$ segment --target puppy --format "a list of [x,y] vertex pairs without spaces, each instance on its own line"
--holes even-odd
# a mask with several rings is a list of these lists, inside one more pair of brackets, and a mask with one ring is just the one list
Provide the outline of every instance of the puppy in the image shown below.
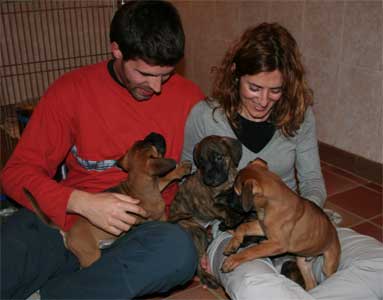
[[[264,211],[264,216],[258,220],[242,224],[236,229],[233,237],[224,250],[224,255],[230,255],[224,262],[222,266],[222,272],[229,272],[235,269],[241,263],[262,257],[273,256],[288,252],[297,255],[297,264],[302,274],[307,291],[317,285],[311,266],[312,262],[308,262],[306,258],[320,255],[324,256],[323,272],[327,277],[336,272],[340,257],[340,245],[335,227],[325,213],[314,203],[299,196],[288,188],[278,176],[268,170],[267,165],[264,161],[257,159],[239,172],[234,185],[235,192],[241,196],[242,205],[245,211],[254,209]],[[244,236],[249,234],[264,235],[268,238],[257,245],[245,249],[241,252],[235,254]]]
[[[179,224],[191,234],[200,258],[205,254],[208,244],[208,232],[206,228],[209,222],[218,219],[223,221],[227,227],[232,227],[241,221],[239,214],[228,206],[228,200],[237,172],[237,167],[242,155],[242,148],[240,142],[233,138],[216,136],[208,136],[201,140],[195,147],[193,151],[193,156],[197,170],[182,183],[170,207],[170,220]],[[197,273],[202,283],[212,288],[217,288],[219,285],[215,278],[210,274],[203,270],[199,263]]]
[[[122,182],[117,186],[107,191],[125,194],[140,200],[140,205],[149,213],[146,219],[138,216],[137,224],[150,220],[166,220],[165,208],[165,204],[160,192],[172,181],[177,180],[190,173],[191,169],[191,163],[184,161],[176,168],[176,161],[172,159],[164,158],[166,144],[163,136],[156,133],[151,133],[143,140],[137,141],[117,163],[119,166],[129,174],[127,180]],[[91,224],[86,218],[79,216],[79,217],[69,231],[64,234],[64,239],[66,246],[79,260],[81,267],[85,268],[88,267],[100,258],[101,254],[100,248],[105,244],[110,244],[119,237],[111,234]],[[31,193],[25,189],[24,190],[36,213],[44,222],[54,228],[58,228],[45,214],[41,209]]]

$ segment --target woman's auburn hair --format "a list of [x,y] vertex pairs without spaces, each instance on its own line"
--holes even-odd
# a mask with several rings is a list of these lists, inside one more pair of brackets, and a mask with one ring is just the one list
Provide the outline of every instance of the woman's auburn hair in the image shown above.
[[218,106],[215,108],[222,108],[232,127],[237,127],[237,116],[241,103],[239,92],[239,80],[241,76],[248,75],[255,75],[262,72],[271,72],[277,70],[281,72],[283,78],[282,93],[281,99],[274,104],[270,117],[270,121],[286,136],[294,136],[304,120],[305,111],[309,105],[312,105],[313,99],[313,95],[304,77],[305,73],[301,60],[301,56],[296,41],[286,29],[277,23],[263,23],[257,26],[247,29],[240,38],[229,49],[225,55],[220,65],[216,70],[216,75],[213,84],[213,89],[212,96],[214,97],[207,100],[217,102]]

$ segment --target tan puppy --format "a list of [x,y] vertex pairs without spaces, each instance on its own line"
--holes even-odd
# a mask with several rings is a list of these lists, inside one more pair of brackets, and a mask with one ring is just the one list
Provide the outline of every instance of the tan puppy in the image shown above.
[[[176,169],[176,162],[172,159],[163,158],[166,146],[164,138],[160,135],[153,132],[143,140],[136,142],[118,162],[119,166],[129,173],[128,179],[117,186],[107,191],[125,194],[140,200],[140,204],[148,213],[148,217],[145,219],[137,215],[137,224],[150,220],[166,220],[165,208],[165,204],[160,192],[172,181],[179,179],[191,172],[191,162],[183,162]],[[67,248],[76,255],[82,267],[87,267],[99,259],[101,255],[100,247],[103,242],[112,242],[119,237],[111,234],[91,224],[86,218],[80,216],[68,232],[64,233],[64,238]],[[52,227],[58,228],[42,211],[34,198],[29,191],[25,191],[37,215],[46,223]]]
[[[242,224],[236,230],[233,237],[224,250],[225,255],[230,255],[223,263],[222,272],[230,272],[242,263],[258,258],[279,255],[287,252],[297,255],[297,263],[303,277],[306,289],[309,290],[317,285],[316,281],[312,272],[311,265],[305,258],[320,255],[324,256],[323,272],[327,277],[336,272],[340,257],[340,245],[335,227],[325,213],[314,203],[299,196],[288,188],[277,175],[269,171],[266,164],[263,160],[257,159],[239,172],[234,185],[235,192],[240,195],[243,208],[246,211],[252,210],[263,211],[263,216],[258,220]],[[236,252],[245,235],[265,235],[267,239],[238,253],[231,255]]]

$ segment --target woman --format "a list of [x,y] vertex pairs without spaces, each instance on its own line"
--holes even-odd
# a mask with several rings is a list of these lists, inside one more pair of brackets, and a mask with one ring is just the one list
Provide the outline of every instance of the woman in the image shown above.
[[[248,29],[226,54],[218,71],[213,90],[213,97],[199,103],[193,109],[189,115],[185,130],[185,141],[182,158],[192,160],[192,152],[195,144],[207,135],[220,135],[234,137],[240,140],[243,146],[243,155],[239,165],[239,169],[258,157],[266,161],[271,171],[279,175],[290,188],[298,192],[304,197],[323,207],[327,195],[320,166],[314,116],[312,109],[312,94],[306,82],[300,54],[296,42],[289,32],[280,25],[264,23],[256,27]],[[221,282],[231,299],[279,299],[382,299],[383,295],[381,284],[383,280],[383,251],[382,244],[372,238],[358,234],[350,229],[338,228],[338,233],[342,248],[342,255],[338,271],[326,280],[321,272],[322,258],[317,258],[314,263],[314,271],[319,285],[308,292],[290,280],[280,274],[280,263],[267,259],[257,259],[243,264],[230,273],[221,273],[220,268],[225,257],[222,253],[225,246],[231,237],[230,233],[215,231],[215,237],[208,250],[207,266]]]

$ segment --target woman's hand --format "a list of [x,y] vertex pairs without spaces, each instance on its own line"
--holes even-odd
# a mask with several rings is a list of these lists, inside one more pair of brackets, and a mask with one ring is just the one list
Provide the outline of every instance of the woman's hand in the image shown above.
[[205,254],[201,257],[200,264],[202,269],[211,274],[212,273],[210,267],[210,263],[209,265],[207,254]]
[[[205,271],[208,273],[213,275],[211,270],[210,265],[209,263],[207,254],[206,253],[201,257],[200,262],[200,267]],[[203,288],[208,288],[208,286],[207,285],[203,285]]]
[[67,212],[78,214],[88,219],[93,224],[112,234],[117,236],[124,232],[129,230],[137,221],[137,215],[141,216],[145,218],[147,216],[147,212],[143,208],[139,206],[139,200],[130,197],[126,195],[115,193],[98,193],[94,194],[77,190],[74,190],[69,199],[67,207]]

